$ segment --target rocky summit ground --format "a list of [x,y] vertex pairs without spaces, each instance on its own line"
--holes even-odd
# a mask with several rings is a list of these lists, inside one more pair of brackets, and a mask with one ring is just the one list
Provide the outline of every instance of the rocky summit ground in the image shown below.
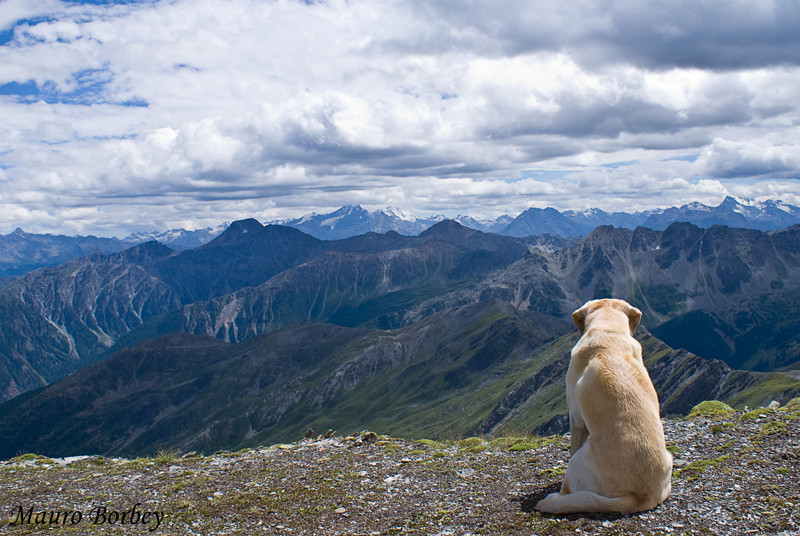
[[115,459],[92,456],[56,460],[28,454],[0,463],[0,534],[125,534],[426,535],[705,534],[800,534],[800,398],[783,407],[734,413],[720,404],[705,404],[697,416],[664,422],[668,446],[674,455],[673,492],[667,501],[652,511],[633,515],[541,515],[533,507],[541,497],[559,487],[568,459],[568,437],[507,437],[495,439],[473,438],[449,442],[395,439],[370,433],[304,439],[296,443],[202,456],[162,453],[155,458]]

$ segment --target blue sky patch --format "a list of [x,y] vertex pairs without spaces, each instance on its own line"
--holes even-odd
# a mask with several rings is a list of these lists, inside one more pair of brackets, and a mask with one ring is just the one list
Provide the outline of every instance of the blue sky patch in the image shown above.
[[44,101],[50,104],[92,105],[97,104],[112,104],[136,107],[145,107],[149,104],[141,99],[131,99],[124,101],[116,101],[107,94],[107,87],[113,77],[112,73],[106,69],[88,69],[72,74],[77,87],[68,91],[59,88],[54,82],[50,81],[40,85],[33,81],[29,81],[24,83],[12,82],[0,85],[0,95],[15,96],[22,102],[29,102]]
[[0,95],[10,95],[24,97],[34,96],[39,94],[39,89],[33,81],[24,83],[12,82],[0,85]]
[[631,160],[625,161],[614,162],[606,164],[602,164],[601,167],[612,169],[617,169],[628,166],[636,164],[638,162],[635,160]]
[[0,46],[4,45],[8,43],[13,39],[14,33],[13,28],[0,31]]
[[669,161],[682,161],[692,163],[696,161],[701,154],[697,153],[696,154],[692,154],[675,157],[669,158],[663,160],[664,162]]

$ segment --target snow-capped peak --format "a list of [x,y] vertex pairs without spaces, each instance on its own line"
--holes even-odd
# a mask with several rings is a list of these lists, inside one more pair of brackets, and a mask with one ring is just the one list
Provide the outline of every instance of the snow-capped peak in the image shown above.
[[416,214],[409,211],[406,211],[397,207],[389,206],[380,211],[388,216],[393,217],[405,221],[411,222],[415,222],[419,219]]
[[[296,220],[296,224],[301,224],[309,221],[318,216],[319,215],[315,212],[311,212],[310,214],[307,214],[303,216],[298,220]],[[282,222],[288,221],[292,221],[290,220],[282,220]]]
[[696,211],[710,211],[712,207],[709,207],[699,202],[693,202],[686,205],[684,206],[688,209]]
[[731,200],[740,205],[745,206],[749,206],[758,207],[762,204],[752,199],[742,197],[734,196],[727,196],[726,201]]

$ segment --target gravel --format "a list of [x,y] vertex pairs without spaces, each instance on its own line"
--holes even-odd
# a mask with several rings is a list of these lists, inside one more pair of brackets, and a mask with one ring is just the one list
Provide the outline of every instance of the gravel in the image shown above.
[[347,436],[329,434],[288,444],[201,456],[161,453],[153,458],[115,459],[89,455],[57,460],[28,454],[0,463],[0,533],[131,534],[439,535],[463,536],[477,534],[516,535],[611,534],[775,534],[783,536],[800,535],[800,398],[782,407],[664,421],[667,443],[675,458],[672,495],[653,511],[632,515],[541,515],[533,507],[542,496],[558,489],[568,460],[569,436],[472,438],[455,441],[404,440],[364,432]]

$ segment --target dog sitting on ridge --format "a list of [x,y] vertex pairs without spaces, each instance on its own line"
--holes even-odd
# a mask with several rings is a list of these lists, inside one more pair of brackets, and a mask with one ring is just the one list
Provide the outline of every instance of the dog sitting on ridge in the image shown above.
[[632,335],[641,318],[642,312],[621,299],[591,300],[573,313],[572,317],[582,336],[572,350],[566,381],[571,433],[570,458],[560,492],[550,494],[535,506],[540,511],[550,513],[607,512],[630,513],[653,509],[668,497],[671,487],[672,457],[666,449],[657,395],[642,359],[641,345]]

